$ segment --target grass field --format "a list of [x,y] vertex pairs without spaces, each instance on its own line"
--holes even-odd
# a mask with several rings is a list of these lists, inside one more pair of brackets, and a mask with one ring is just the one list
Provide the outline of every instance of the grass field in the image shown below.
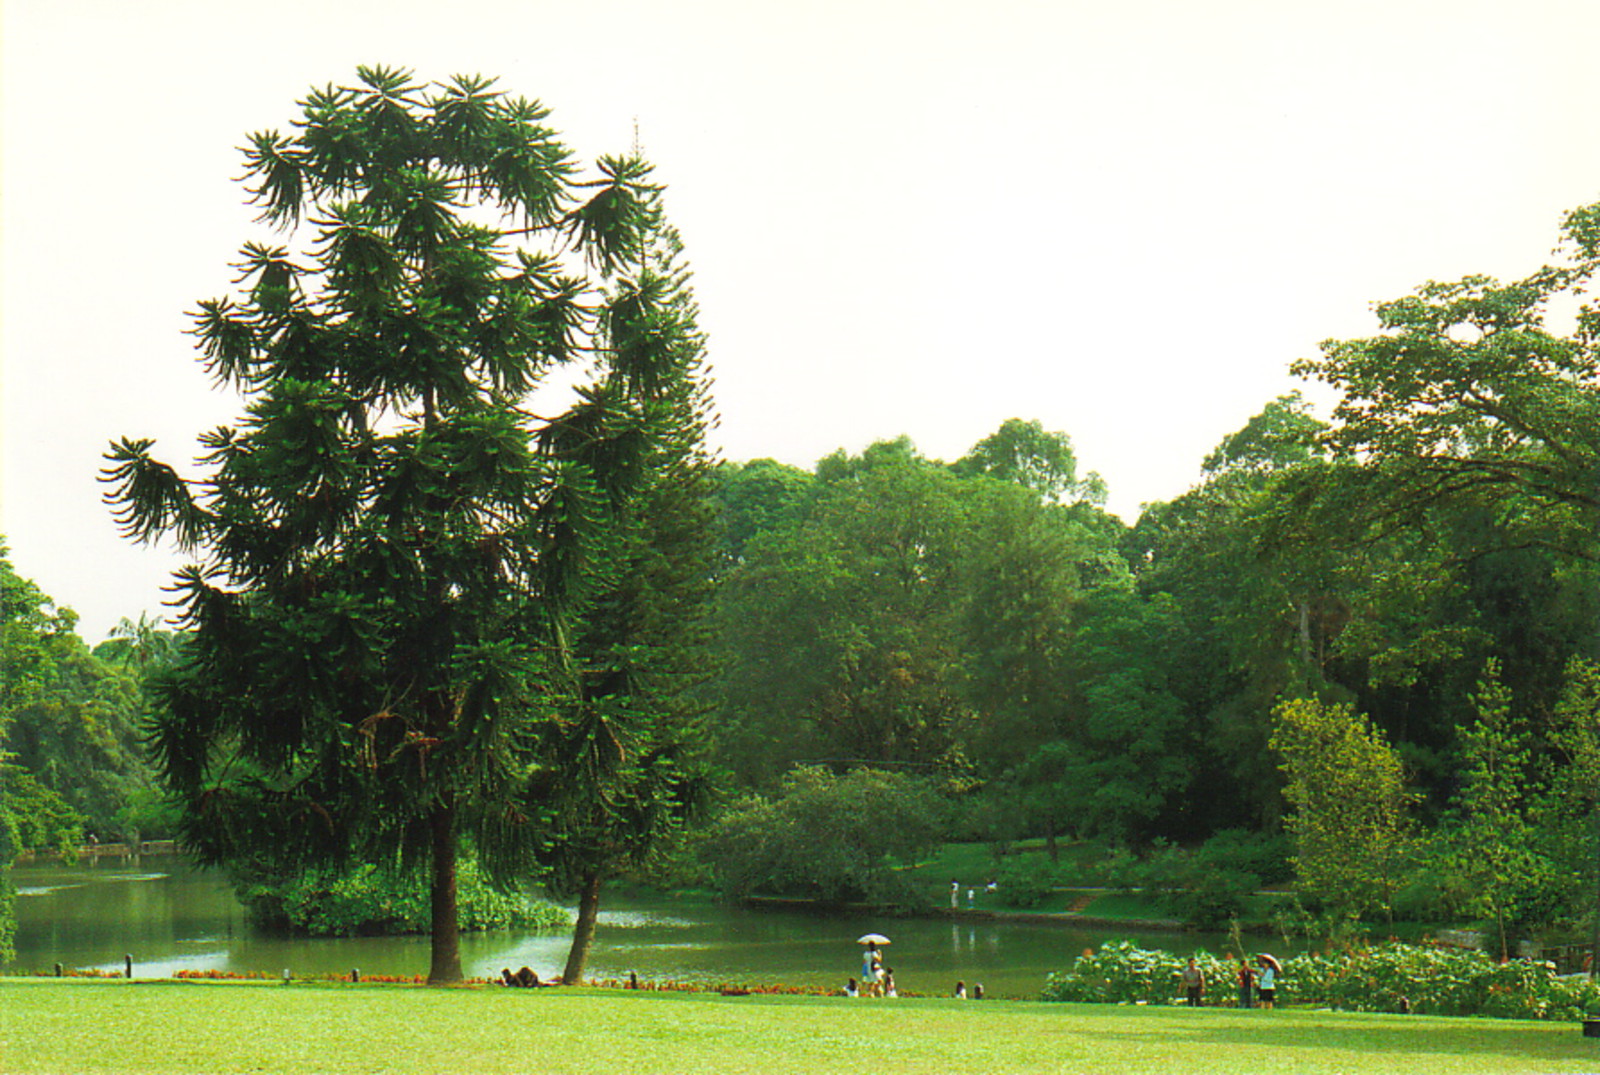
[[1290,1011],[1248,1012],[952,1000],[868,1000],[582,990],[429,989],[416,987],[4,979],[0,985],[0,1070],[6,1073],[123,1072],[175,1073],[316,1072],[606,1073],[827,1074],[864,1070],[911,1075],[1154,1072],[1217,1073],[1540,1073],[1600,1071],[1600,1042],[1582,1037],[1576,1025]]

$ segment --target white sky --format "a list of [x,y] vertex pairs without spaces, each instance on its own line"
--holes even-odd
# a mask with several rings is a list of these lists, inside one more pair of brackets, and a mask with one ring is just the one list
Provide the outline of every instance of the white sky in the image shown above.
[[934,2],[423,0],[6,0],[0,12],[0,525],[17,571],[83,615],[82,634],[93,642],[121,617],[157,613],[173,558],[119,539],[94,479],[112,437],[156,436],[163,459],[189,460],[197,432],[236,417],[239,401],[211,390],[184,331],[195,300],[225,294],[238,244],[257,233],[234,178],[245,133],[286,124],[308,86],[350,80],[358,63],[410,66],[426,79],[477,71],[553,108],[552,124],[585,156],[628,149],[636,117],[688,250],[711,343],[724,458],[772,457],[806,467],[828,452],[908,433],[929,456],[954,459],[1012,415],[1070,434],[1083,468],[1101,472],[1123,517],[1190,487],[1204,455],[1272,397],[1297,387],[1286,367],[1325,339],[1371,331],[1370,303],[1470,271],[1515,277],[1547,258],[1563,211],[1600,198],[1599,4],[1583,0],[1404,0],[1298,3],[1293,0],[1001,0]]

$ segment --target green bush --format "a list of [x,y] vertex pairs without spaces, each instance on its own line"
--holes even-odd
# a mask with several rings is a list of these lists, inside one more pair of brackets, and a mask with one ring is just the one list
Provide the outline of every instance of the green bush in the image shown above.
[[[430,896],[425,878],[396,877],[367,864],[348,871],[313,870],[282,884],[253,883],[239,892],[254,921],[264,928],[305,933],[317,936],[360,936],[426,933],[430,927]],[[561,929],[571,925],[569,912],[550,903],[496,891],[487,883],[475,863],[466,860],[458,866],[458,919],[460,929],[467,932],[500,929]]]
[[1159,903],[1166,912],[1192,926],[1212,930],[1225,928],[1230,922],[1243,917],[1248,910],[1250,901],[1259,884],[1257,875],[1221,869],[1197,861],[1178,879],[1181,887],[1167,888],[1162,892]]
[[1219,929],[1246,913],[1252,896],[1261,883],[1258,874],[1228,867],[1227,862],[1243,860],[1243,856],[1227,854],[1227,844],[1214,854],[1208,854],[1206,849],[1191,850],[1159,843],[1145,861],[1125,870],[1126,880],[1134,883],[1154,899],[1165,912],[1189,925],[1205,929]]
[[[1098,951],[1079,957],[1071,970],[1050,975],[1041,996],[1042,1000],[1098,1003],[1169,1004],[1182,998],[1179,976],[1189,957],[1161,950],[1146,950],[1129,941],[1114,941],[1103,944]],[[1208,994],[1232,998],[1235,994],[1235,965],[1202,950],[1192,953],[1206,980]]]
[[1055,886],[1055,877],[1047,862],[1040,856],[1027,861],[1008,861],[996,874],[997,891],[994,896],[1002,906],[1019,909],[1035,908],[1049,896]]
[[[1392,943],[1345,954],[1307,954],[1287,959],[1279,983],[1279,998],[1355,1011],[1382,1012],[1408,1011],[1435,1015],[1477,1015],[1508,1018],[1574,1020],[1600,1009],[1600,988],[1586,979],[1557,977],[1548,963],[1525,961],[1497,963],[1481,952]],[[1042,995],[1043,1000],[1103,1003],[1170,1003],[1179,992],[1176,976],[1187,958],[1166,951],[1142,949],[1130,942],[1112,942],[1077,960],[1071,970],[1051,975]],[[1236,966],[1200,951],[1195,954],[1213,994],[1231,996]]]
[[1484,1015],[1509,1018],[1550,1019],[1577,1019],[1600,1008],[1600,989],[1585,979],[1558,978],[1549,963],[1520,960],[1498,963],[1480,951],[1389,943],[1345,955],[1305,955],[1291,960],[1285,976],[1294,980],[1296,996],[1341,1009],[1360,1011],[1409,1011],[1439,1015]]
[[1291,841],[1286,834],[1255,833],[1244,830],[1232,829],[1218,832],[1199,849],[1198,856],[1204,863],[1223,871],[1254,875],[1258,884],[1278,884],[1291,881],[1295,875],[1291,861],[1293,849]]
[[947,825],[947,809],[932,782],[898,773],[859,769],[840,776],[820,767],[799,767],[788,774],[774,797],[750,796],[731,805],[713,824],[699,847],[724,894],[738,899],[755,894],[806,898],[826,902],[867,902],[889,905],[915,906],[928,903],[927,894],[896,867],[923,859],[938,846]]

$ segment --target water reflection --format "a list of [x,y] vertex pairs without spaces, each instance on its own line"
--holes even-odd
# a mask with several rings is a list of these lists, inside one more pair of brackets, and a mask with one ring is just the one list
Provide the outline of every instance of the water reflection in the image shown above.
[[[1116,934],[1023,923],[896,919],[850,913],[831,915],[612,896],[600,916],[588,972],[592,977],[725,983],[839,987],[860,969],[856,936],[879,931],[893,939],[887,954],[902,993],[947,994],[956,980],[983,982],[988,995],[1034,996],[1050,973]],[[42,973],[58,962],[70,967],[121,970],[125,954],[133,957],[138,976],[165,977],[179,970],[311,974],[413,975],[426,972],[429,962],[427,937],[319,939],[270,936],[251,930],[232,892],[218,874],[190,869],[177,860],[147,860],[118,867],[29,867],[13,871],[19,890],[16,970]],[[529,966],[543,978],[561,974],[570,943],[567,934],[494,933],[462,935],[463,968],[470,977],[497,977],[502,967]],[[1204,944],[1220,952],[1227,940],[1213,935],[1157,935],[1133,939],[1180,950]]]

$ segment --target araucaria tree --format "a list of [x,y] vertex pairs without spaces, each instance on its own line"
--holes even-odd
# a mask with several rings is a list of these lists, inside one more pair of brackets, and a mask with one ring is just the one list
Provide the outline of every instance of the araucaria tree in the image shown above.
[[[184,804],[184,841],[207,862],[280,868],[355,859],[426,871],[432,886],[432,982],[459,980],[455,863],[465,848],[502,881],[527,873],[550,830],[550,743],[569,712],[579,672],[571,651],[586,604],[606,587],[605,531],[682,409],[654,401],[699,346],[690,320],[647,316],[663,294],[640,262],[660,224],[658,191],[638,157],[602,158],[587,176],[548,126],[539,104],[503,94],[478,76],[424,86],[403,70],[360,68],[358,85],[309,92],[291,134],[255,133],[243,150],[252,202],[288,242],[244,245],[235,296],[201,303],[193,321],[209,373],[248,401],[239,424],[207,433],[193,479],[152,458],[148,439],[113,444],[106,473],[123,527],[137,540],[169,539],[197,556],[174,585],[193,643],[183,664],[164,679],[151,742],[165,782]],[[533,398],[552,372],[571,365],[589,374],[569,406]]]

